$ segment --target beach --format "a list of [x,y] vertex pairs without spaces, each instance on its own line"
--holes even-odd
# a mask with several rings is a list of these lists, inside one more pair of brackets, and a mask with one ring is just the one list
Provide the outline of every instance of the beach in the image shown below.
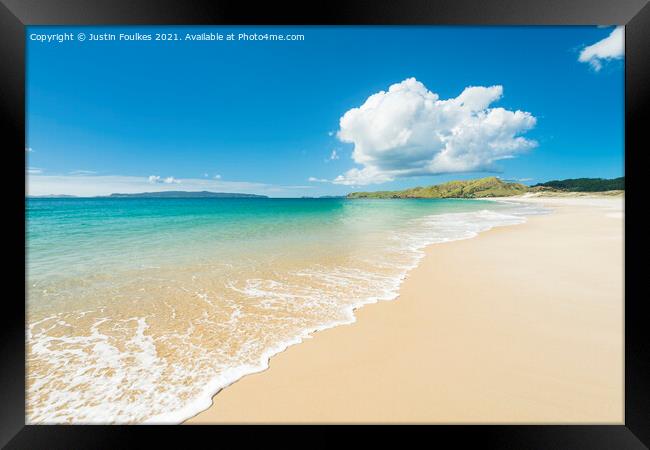
[[623,423],[624,388],[623,303],[624,258],[623,249],[623,196],[609,198],[594,196],[556,198],[528,196],[508,199],[552,208],[551,214],[527,217],[526,224],[495,227],[472,238],[428,245],[418,266],[407,274],[395,301],[382,301],[355,310],[356,322],[324,330],[272,357],[268,370],[243,377],[217,394],[211,407],[185,422],[189,424],[233,423],[562,423]]
[[271,357],[317,332],[356,321],[354,310],[364,305],[395,299],[406,276],[423,258],[429,244],[472,238],[491,228],[524,223],[527,217],[547,212],[537,205],[468,199],[369,199],[177,198],[37,198],[28,200],[27,413],[29,423],[180,423],[209,408],[213,395],[247,375],[265,370]]

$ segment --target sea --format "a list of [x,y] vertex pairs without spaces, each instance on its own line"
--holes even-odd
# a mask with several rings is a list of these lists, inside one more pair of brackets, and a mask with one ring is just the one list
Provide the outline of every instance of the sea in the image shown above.
[[[400,285],[423,256],[425,246],[474,237],[490,228],[522,224],[528,216],[547,212],[537,206],[515,202],[462,199],[397,199],[393,200],[329,198],[315,199],[234,198],[106,198],[26,198],[26,325],[27,423],[179,423],[209,407],[213,395],[245,375],[265,370],[271,357],[319,330],[355,322],[354,310],[364,305],[398,298]],[[446,301],[436,296],[432,285],[430,301]]]

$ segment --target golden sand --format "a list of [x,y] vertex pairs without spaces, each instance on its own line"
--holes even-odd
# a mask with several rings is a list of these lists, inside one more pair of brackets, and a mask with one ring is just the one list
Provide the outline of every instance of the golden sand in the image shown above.
[[399,423],[623,423],[623,231],[622,198],[599,199],[539,198],[525,199],[549,205],[554,211],[551,215],[531,217],[526,224],[494,229],[468,240],[430,246],[426,256],[403,284],[398,300],[366,306],[357,311],[357,323],[316,333],[313,338],[272,358],[269,370],[244,377],[215,396],[213,406],[186,423]]

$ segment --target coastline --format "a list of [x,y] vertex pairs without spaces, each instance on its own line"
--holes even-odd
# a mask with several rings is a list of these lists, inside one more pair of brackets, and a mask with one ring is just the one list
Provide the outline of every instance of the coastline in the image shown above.
[[339,422],[518,423],[621,423],[623,419],[622,216],[606,210],[622,203],[622,198],[609,199],[587,196],[557,199],[530,196],[501,199],[540,203],[555,210],[548,216],[529,217],[527,223],[514,227],[497,227],[470,239],[428,246],[425,256],[402,284],[397,301],[383,302],[355,311],[356,322],[320,331],[273,357],[267,370],[246,376],[215,395],[211,407],[183,423],[335,423]]
[[[207,328],[199,328],[192,362],[185,367],[202,379],[185,378],[184,383],[173,383],[173,392],[183,394],[191,390],[196,393],[189,402],[178,402],[172,394],[146,405],[142,401],[139,410],[133,410],[111,398],[88,404],[93,399],[104,399],[106,390],[73,390],[64,395],[56,391],[63,403],[41,402],[47,410],[32,410],[30,416],[32,423],[57,423],[77,420],[88,423],[123,422],[150,424],[181,423],[210,407],[214,395],[246,375],[266,370],[272,357],[317,332],[356,322],[355,311],[365,305],[397,298],[403,280],[425,255],[424,250],[429,244],[471,238],[492,227],[525,223],[525,215],[543,213],[543,209],[533,205],[490,205],[485,200],[471,206],[472,200],[456,199],[428,204],[429,214],[411,211],[398,223],[391,224],[392,233],[375,235],[371,247],[377,244],[376,237],[383,239],[384,251],[365,253],[357,245],[341,247],[342,239],[337,240],[339,247],[330,247],[330,254],[339,255],[341,251],[349,258],[354,250],[360,262],[366,261],[369,266],[359,272],[352,258],[347,265],[344,259],[323,272],[319,266],[313,271],[295,273],[300,278],[276,285],[272,274],[270,287],[257,283],[260,273],[256,271],[238,280],[247,283],[233,290],[244,296],[223,306],[234,308],[220,312],[229,320],[218,322],[212,321]],[[126,391],[144,380],[155,390],[157,384],[165,390],[168,383],[160,379],[163,374],[155,371],[158,361],[168,366],[169,360],[185,360],[182,355],[174,356],[150,344],[161,337],[163,342],[170,336],[183,339],[182,346],[195,330],[168,327],[167,314],[150,314],[148,320],[138,319],[135,337],[128,342],[136,347],[137,353],[148,357],[122,366],[124,376],[105,378],[113,388]],[[293,302],[281,293],[284,288],[300,291],[303,276],[314,277],[321,287],[314,289],[309,282],[301,300],[295,306],[310,306],[310,299],[318,303],[323,293],[334,300],[333,308],[321,308],[310,323],[304,323],[279,340],[268,328],[256,337],[255,309],[264,311],[265,320],[275,316],[282,323],[282,312],[292,308]],[[171,309],[171,319],[179,312],[201,320],[219,314],[218,306],[209,301],[212,288],[196,282],[197,272],[191,271],[192,279],[184,280],[192,285],[196,300],[181,293],[166,298],[154,292],[156,303]],[[114,327],[101,316],[88,320],[91,309],[72,316],[82,347],[97,347],[97,342],[110,344]],[[37,340],[31,333],[28,339],[43,343],[39,353],[46,363],[64,364],[63,373],[75,373],[74,364],[79,362],[65,357],[68,347],[51,347],[51,328],[33,329],[29,328],[39,334]],[[238,361],[225,367],[219,365],[223,360],[218,352],[219,348],[242,344],[256,346],[261,336],[273,340],[242,364]],[[406,211],[416,205],[411,202],[397,201],[376,203],[372,208],[389,211],[392,216],[405,205]],[[127,306],[121,315],[129,318],[142,315],[147,311],[132,311]],[[95,360],[94,370],[107,370],[109,360]],[[138,283],[141,291],[132,293],[137,297],[148,288],[158,288],[157,279],[152,287]],[[240,320],[241,307],[245,307],[253,320]],[[92,327],[86,331],[95,339],[89,341],[79,325],[84,323]],[[279,297],[282,305],[279,309],[265,303]],[[358,219],[363,221],[363,208],[356,211]],[[353,227],[349,232],[358,239],[362,238]],[[240,333],[241,327],[247,326],[251,333]],[[66,320],[56,322],[58,327],[66,326]],[[169,280],[176,280],[175,274],[167,274]],[[218,337],[216,343],[205,335]],[[43,318],[47,321],[54,318],[46,314]],[[112,313],[120,318],[118,309]],[[42,384],[31,391],[38,392]],[[152,375],[142,377],[143,371]],[[40,377],[47,383],[52,379]],[[394,251],[399,258],[392,259]],[[157,276],[161,267],[155,267]],[[379,215],[380,223],[386,219]]]

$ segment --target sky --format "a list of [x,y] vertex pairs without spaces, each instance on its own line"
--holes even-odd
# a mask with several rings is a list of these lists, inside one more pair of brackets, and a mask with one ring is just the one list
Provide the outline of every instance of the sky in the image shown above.
[[[123,192],[174,190],[257,193],[277,197],[343,195],[352,191],[397,189],[486,176],[532,184],[555,179],[586,177],[610,178],[624,176],[624,29],[619,27],[468,27],[434,26],[339,27],[329,26],[291,27],[210,26],[192,27],[53,27],[31,26],[27,28],[27,96],[26,171],[28,195],[63,194],[89,196]],[[254,34],[294,35],[293,40],[252,40]],[[192,40],[203,33],[211,33],[220,40]],[[156,33],[170,34],[179,40],[154,40]],[[91,40],[92,36],[115,35],[115,40]],[[137,34],[153,40],[124,40]]]

